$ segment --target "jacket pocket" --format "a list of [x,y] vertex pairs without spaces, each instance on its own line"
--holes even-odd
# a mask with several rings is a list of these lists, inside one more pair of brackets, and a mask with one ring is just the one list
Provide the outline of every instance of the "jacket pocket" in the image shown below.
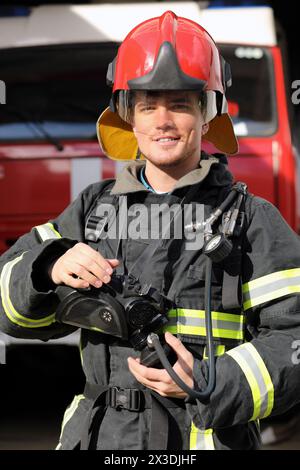
[[[190,265],[188,270],[187,277],[187,278],[192,280],[199,281],[200,285],[204,285],[205,281],[206,271],[206,263],[204,262],[203,264],[199,265]],[[211,279],[212,285],[222,285],[223,277],[223,270],[219,265],[215,264],[213,264],[212,269],[212,274]]]

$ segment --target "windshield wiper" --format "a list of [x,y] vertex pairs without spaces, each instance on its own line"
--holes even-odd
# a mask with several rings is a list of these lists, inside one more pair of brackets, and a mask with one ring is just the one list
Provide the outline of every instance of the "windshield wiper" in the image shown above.
[[14,114],[22,119],[22,123],[23,122],[28,125],[32,125],[37,129],[38,129],[45,139],[50,143],[55,146],[58,151],[63,151],[64,147],[60,141],[48,133],[42,124],[42,123],[33,118],[28,112],[21,110],[10,105],[6,105],[5,107],[7,112]]
[[96,110],[89,107],[80,103],[68,102],[62,102],[61,105],[75,110],[83,112],[86,114],[90,115],[96,121],[98,117],[98,113]]

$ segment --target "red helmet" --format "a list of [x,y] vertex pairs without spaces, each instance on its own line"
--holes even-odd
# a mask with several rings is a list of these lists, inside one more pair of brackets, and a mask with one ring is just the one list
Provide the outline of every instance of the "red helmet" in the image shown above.
[[104,152],[111,158],[121,160],[128,160],[138,158],[139,153],[137,143],[127,116],[128,112],[130,91],[141,90],[176,90],[205,92],[207,96],[207,110],[205,116],[205,121],[210,123],[210,128],[204,139],[213,143],[220,151],[232,154],[237,152],[238,146],[231,120],[227,112],[227,102],[225,96],[226,86],[231,86],[231,79],[230,68],[221,56],[213,39],[204,28],[189,19],[178,17],[171,11],[167,11],[162,16],[147,20],[134,28],[127,36],[119,48],[117,56],[109,66],[107,75],[108,83],[114,87],[110,107],[100,116],[97,127],[99,140]]

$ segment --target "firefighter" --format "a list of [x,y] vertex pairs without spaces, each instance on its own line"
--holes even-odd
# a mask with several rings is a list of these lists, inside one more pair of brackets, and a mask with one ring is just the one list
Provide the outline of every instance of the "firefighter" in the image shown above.
[[[63,285],[72,288],[81,298],[91,290],[99,292],[101,302],[105,291],[120,273],[127,279],[134,273],[139,282],[128,286],[166,299],[168,321],[163,327],[166,342],[177,355],[172,367],[182,381],[194,391],[205,390],[208,378],[205,317],[205,267],[207,258],[203,245],[187,247],[185,237],[168,237],[160,244],[152,240],[163,233],[158,228],[154,238],[147,220],[150,208],[163,202],[168,208],[188,201],[203,208],[203,219],[207,220],[232,190],[233,182],[223,154],[209,155],[201,150],[202,136],[224,154],[235,154],[238,148],[225,97],[226,85],[230,85],[230,73],[210,35],[200,25],[167,11],[160,17],[147,20],[133,29],[125,39],[108,71],[113,90],[110,107],[100,116],[97,126],[101,147],[109,157],[116,160],[132,160],[116,179],[91,185],[56,219],[35,227],[1,257],[1,329],[12,336],[47,340],[69,334],[75,327],[59,320],[55,312],[61,309],[62,301],[58,291]],[[65,413],[58,449],[257,449],[259,445],[258,420],[285,412],[298,402],[300,396],[299,363],[296,352],[300,336],[300,241],[271,203],[249,194],[244,197],[228,257],[212,263],[211,296],[213,351],[215,358],[215,383],[209,397],[202,399],[184,391],[164,368],[145,366],[141,360],[141,352],[132,346],[132,338],[126,339],[97,330],[91,322],[80,330],[82,363],[87,383],[82,395],[76,396]],[[136,208],[146,208],[142,237],[117,233],[116,237],[108,236],[108,219],[101,225],[100,209],[109,201],[111,207],[120,207],[120,199],[126,202],[130,221]],[[212,235],[217,233],[233,211],[230,206],[224,217],[212,226]],[[82,312],[76,322],[89,322]]]

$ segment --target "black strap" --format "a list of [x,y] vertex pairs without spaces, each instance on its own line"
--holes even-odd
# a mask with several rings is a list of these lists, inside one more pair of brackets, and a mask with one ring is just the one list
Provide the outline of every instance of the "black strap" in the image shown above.
[[111,190],[116,180],[108,179],[110,180],[104,180],[101,192],[97,196],[92,205],[86,217],[85,222],[85,239],[93,242],[97,242],[101,238],[101,234],[103,230],[107,223],[111,222],[112,214],[108,214],[108,216],[104,218],[97,215],[97,208],[100,202],[103,206],[103,204],[109,204],[113,205],[116,200],[116,196],[111,195]]
[[224,270],[223,274],[222,295],[222,306],[225,311],[235,309],[241,309],[241,288],[240,273],[236,274],[237,275],[232,275],[225,270]]
[[151,425],[150,429],[148,446],[148,450],[167,450],[168,446],[169,428],[169,422],[167,410],[161,404],[151,393],[152,402]]
[[106,393],[109,387],[95,384],[86,383],[84,392],[84,396],[88,399],[92,399],[92,403],[88,412],[84,423],[82,427],[82,433],[80,443],[80,450],[87,450],[90,448],[90,444],[93,427],[93,421],[92,416],[94,411],[96,407],[100,407],[104,408],[105,405]]
[[[222,304],[225,311],[235,309],[242,310],[242,283],[241,279],[242,259],[242,251],[243,235],[245,231],[245,225],[246,221],[245,212],[245,196],[242,200],[240,210],[241,210],[233,236],[234,245],[233,246],[233,250],[230,257],[230,265],[226,266],[223,272],[222,297]],[[233,265],[232,261],[236,261]]]
[[[199,190],[199,184],[195,184],[189,187],[185,195],[181,200],[178,210],[174,214],[167,227],[164,228],[164,233],[162,233],[162,237],[152,241],[135,261],[128,272],[129,278],[135,279],[139,279],[148,265],[148,261],[152,258],[154,254],[165,242],[165,234],[169,231],[172,224],[181,214],[184,204],[190,203]],[[120,204],[124,205],[126,200],[124,195],[119,196],[119,204],[116,203],[117,196],[110,195],[110,191],[104,191],[97,199],[97,203],[93,205],[93,208],[90,212],[86,224],[85,237],[91,241],[95,241],[100,238],[101,232],[106,224],[110,225],[112,222],[112,214],[108,214],[103,220],[94,213],[97,212],[97,205],[105,200],[105,203],[109,203],[117,206],[114,212],[115,216],[118,210],[120,224],[119,231],[124,231],[126,218],[120,220]],[[115,271],[117,275],[125,275],[124,263],[122,259],[122,237],[119,237],[115,256],[120,262]],[[106,186],[106,190],[110,186],[111,180]],[[145,286],[145,288],[150,288],[151,284]]]
[[[110,387],[96,384],[92,384],[87,382],[84,391],[84,396],[92,402],[82,428],[82,433],[80,443],[80,450],[87,450],[91,448],[91,440],[94,424],[94,420],[98,408],[103,410],[109,406],[118,409],[125,409],[136,412],[141,412],[147,409],[151,409],[151,424],[149,433],[148,450],[167,450],[169,431],[169,422],[167,408],[173,408],[184,407],[185,405],[183,400],[169,398],[163,397],[152,391],[132,388]],[[96,423],[100,427],[103,417]]]
[[147,269],[148,265],[148,260],[151,259],[158,248],[163,246],[165,242],[165,236],[169,231],[173,222],[175,222],[176,218],[181,216],[184,205],[190,203],[193,199],[195,195],[199,192],[199,183],[194,185],[190,186],[185,195],[180,202],[179,207],[173,216],[161,237],[153,241],[147,247],[135,261],[131,267],[129,271],[129,275],[133,276],[134,278],[139,279],[143,273],[143,271]]

